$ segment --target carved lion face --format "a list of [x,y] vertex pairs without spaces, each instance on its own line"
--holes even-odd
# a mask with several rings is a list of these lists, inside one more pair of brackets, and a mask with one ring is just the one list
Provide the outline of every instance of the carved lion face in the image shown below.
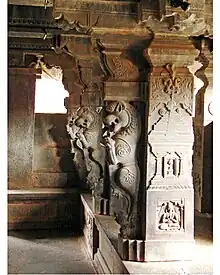
[[116,133],[121,129],[121,124],[118,116],[114,115],[115,114],[111,114],[109,115],[106,117],[105,117],[104,122],[105,126],[110,130],[108,131]]
[[86,128],[88,129],[91,125],[92,124],[94,119],[93,118],[90,114],[88,110],[87,110],[82,113],[80,115],[76,120],[75,123],[76,126],[82,128]]
[[109,104],[107,108],[107,112],[110,113],[110,114],[105,117],[104,121],[103,121],[106,127],[107,128],[108,128],[110,132],[117,133],[123,128],[125,128],[129,123],[129,119],[128,114],[126,111],[126,105],[123,103],[125,102],[113,102]]

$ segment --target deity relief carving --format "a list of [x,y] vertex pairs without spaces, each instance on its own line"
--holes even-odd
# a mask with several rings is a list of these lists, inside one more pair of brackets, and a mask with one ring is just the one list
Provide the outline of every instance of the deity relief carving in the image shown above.
[[102,129],[102,120],[100,114],[101,108],[85,107],[81,107],[78,111],[75,117],[72,118],[67,126],[67,130],[71,137],[72,150],[73,154],[76,150],[81,150],[87,172],[86,181],[88,185],[93,192],[95,196],[101,196],[103,189],[104,172],[105,152],[105,148],[101,145]]
[[109,166],[109,173],[112,191],[112,201],[113,211],[116,217],[116,221],[121,225],[121,236],[125,238],[135,238],[135,224],[137,224],[137,197],[140,177],[140,173],[137,161],[137,147],[141,131],[140,117],[135,108],[130,104],[126,102],[110,102],[106,108],[107,115],[104,119],[104,125],[105,125],[103,137],[105,142],[107,159]]
[[167,153],[163,158],[163,174],[164,178],[173,178],[179,176],[181,172],[181,158],[176,154]]
[[169,201],[165,202],[161,202],[158,204],[157,215],[157,230],[162,231],[179,231],[184,229],[184,225],[183,221],[184,215],[184,205],[182,201],[180,202]]

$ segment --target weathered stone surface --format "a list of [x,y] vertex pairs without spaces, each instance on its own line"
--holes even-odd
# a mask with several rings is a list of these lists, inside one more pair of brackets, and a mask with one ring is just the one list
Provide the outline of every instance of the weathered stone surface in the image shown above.
[[[65,17],[70,21],[79,20],[80,17],[80,23],[91,27],[96,26],[104,28],[119,28],[125,26],[129,27],[133,27],[137,21],[138,11],[138,7],[137,3],[130,1],[131,2],[116,1],[112,1],[110,4],[109,1],[100,1],[96,2],[86,1],[73,1],[69,2],[64,0],[56,1],[54,7],[53,6],[54,17],[58,17],[61,13],[65,13]],[[118,20],[118,13],[120,13],[120,20]]]
[[42,189],[34,189],[25,190],[9,191],[8,197],[9,203],[8,211],[9,229],[29,229],[58,228],[65,228],[70,227],[79,230],[81,225],[79,212],[77,208],[79,208],[79,195],[76,189],[69,189],[65,191],[64,189],[51,189],[53,188],[46,189],[40,188]]
[[9,189],[17,189],[31,186],[31,179],[33,156],[34,127],[34,115],[35,93],[35,83],[37,71],[32,69],[9,69],[9,82],[8,99],[9,105],[8,134],[9,138],[8,143],[8,157]]
[[70,135],[72,147],[72,151],[74,155],[76,162],[80,153],[83,159],[82,163],[83,162],[87,170],[87,174],[84,180],[87,186],[92,190],[94,197],[100,198],[103,194],[104,175],[105,163],[105,152],[104,148],[101,144],[102,132],[102,117],[100,114],[101,108],[87,107],[81,107],[73,117],[72,117],[67,126],[67,129]]
[[137,205],[140,177],[140,172],[137,160],[137,148],[141,131],[140,116],[134,107],[130,104],[126,102],[113,102],[108,103],[106,110],[107,114],[104,119],[104,123],[106,130],[106,134],[104,131],[104,136],[107,156],[108,170],[111,186],[111,210],[116,217],[116,221],[121,225],[120,232],[121,236],[125,238],[135,238],[137,234],[137,224],[138,220],[137,211]]
[[[22,66],[27,67],[37,62],[37,55],[43,55],[42,62],[47,66],[59,66],[63,71],[63,83],[70,96],[65,99],[68,121],[67,128],[69,132],[74,164],[80,179],[87,179],[93,193],[93,209],[96,213],[109,214],[114,212],[121,227],[119,246],[122,245],[121,256],[129,260],[146,261],[178,260],[190,256],[184,254],[184,247],[193,243],[193,191],[191,168],[193,138],[192,117],[192,100],[193,80],[186,67],[192,64],[202,47],[196,46],[193,39],[189,40],[192,35],[197,36],[196,40],[200,41],[203,36],[210,40],[212,35],[211,12],[211,1],[191,1],[192,13],[181,11],[181,8],[170,7],[164,0],[152,1],[76,1],[56,0],[53,8],[10,6],[9,12],[9,42],[11,66]],[[72,183],[74,172],[59,160],[67,158],[67,146],[60,141],[47,139],[46,127],[42,126],[44,130],[38,135],[47,141],[36,145],[33,166],[35,170],[31,179],[34,186],[65,186],[65,180]],[[111,257],[113,251],[105,237],[99,238],[100,242],[93,243],[93,236],[89,236],[87,242],[90,247],[91,254],[97,262],[104,263],[104,259]],[[130,113],[130,121],[138,121],[132,132],[126,132],[126,125],[122,132],[115,133],[114,128],[127,120],[124,109],[129,106],[137,111]],[[106,158],[102,145],[102,118],[108,116],[108,125],[110,129],[108,138],[111,158]],[[108,265],[103,265],[102,272],[112,273],[117,270],[117,257],[113,257]],[[103,234],[100,229],[96,232],[94,217],[87,219],[87,233]],[[98,126],[91,129],[91,120],[98,115]],[[28,176],[30,173],[33,156],[28,159]],[[120,110],[108,110],[116,101]],[[203,104],[203,95],[198,93],[197,98]],[[201,126],[195,123],[197,132],[201,132]],[[199,133],[196,141],[199,150]],[[108,167],[111,177],[105,172]],[[97,113],[102,109],[103,115]],[[111,181],[113,187],[110,193]],[[119,263],[119,269],[123,270]],[[139,119],[140,114],[144,117]]]
[[71,187],[80,185],[80,179],[78,174],[77,169],[73,161],[73,156],[71,153],[71,148],[69,138],[66,129],[67,115],[63,114],[42,114],[38,113],[40,114],[35,114],[35,124],[34,147],[34,153],[32,171],[33,172],[32,183],[33,187],[49,187],[53,188],[60,187]]
[[[148,137],[148,163],[147,171],[146,222],[145,260],[152,261],[189,259],[189,254],[184,252],[184,247],[193,244],[193,188],[191,171],[192,167],[192,147],[193,143],[192,110],[193,78],[186,68],[176,68],[174,64],[168,64],[162,68],[153,68],[150,79],[149,108]],[[180,254],[165,252],[167,248],[172,246],[171,242],[175,246],[179,246]],[[158,245],[151,245],[156,241]]]

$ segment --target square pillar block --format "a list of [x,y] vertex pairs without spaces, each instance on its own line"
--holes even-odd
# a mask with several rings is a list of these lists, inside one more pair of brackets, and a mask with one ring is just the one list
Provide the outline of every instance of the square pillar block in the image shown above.
[[188,189],[183,186],[176,187],[168,190],[168,189],[160,187],[152,187],[147,190],[147,207],[146,211],[147,216],[146,229],[145,252],[145,261],[165,261],[186,260],[190,260],[192,259],[194,244],[194,239],[193,235],[194,233],[193,222],[194,218],[193,203],[193,198],[194,194],[192,188],[188,187]]
[[194,193],[192,181],[192,158],[193,136],[192,113],[193,76],[189,73],[187,68],[176,68],[173,64],[169,64],[164,67],[157,67],[153,69],[150,78],[148,132],[147,182],[146,199],[146,224],[145,247],[145,261],[157,261],[190,260],[193,252],[194,236]]
[[194,193],[192,179],[192,160],[193,136],[192,113],[193,77],[189,72],[187,68],[181,67],[175,68],[174,64],[169,64],[163,67],[154,67],[149,78],[149,88],[147,118],[147,133],[146,187],[146,200],[145,235],[143,240],[128,240],[124,239],[119,236],[119,253],[124,260],[137,261],[166,261],[191,260],[194,252]]

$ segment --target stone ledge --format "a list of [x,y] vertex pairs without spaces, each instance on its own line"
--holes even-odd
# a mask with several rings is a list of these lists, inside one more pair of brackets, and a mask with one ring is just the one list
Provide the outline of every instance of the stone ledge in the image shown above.
[[77,188],[33,188],[29,189],[20,189],[8,190],[8,199],[9,203],[13,201],[14,200],[19,200],[23,201],[25,200],[32,199],[37,200],[37,199],[41,200],[45,198],[49,199],[51,198],[52,199],[58,197],[59,195],[62,196],[69,196],[72,194],[79,194],[79,192]]
[[[117,238],[119,231],[119,225],[115,222],[114,217],[110,216],[100,215],[94,214],[92,211],[92,194],[81,194],[81,198],[84,209],[84,214],[90,216],[94,222],[92,225],[93,227],[91,231],[88,229],[91,229],[91,223],[87,224],[87,221],[85,220],[84,234],[86,234],[85,239],[85,244],[87,249],[93,252],[95,249],[95,253],[89,253],[93,261],[95,266],[98,273],[111,274],[129,274],[129,273],[124,264],[118,253],[118,242]],[[94,235],[94,228],[98,232]],[[90,246],[91,242],[93,245],[93,247]],[[93,248],[96,246],[96,249]]]
[[54,189],[50,188],[36,188],[31,189],[13,190],[8,190],[8,230],[27,229],[72,228],[72,230],[78,231],[81,227],[80,213],[77,211],[80,207],[80,199],[78,189],[71,188],[67,189],[55,188]]

